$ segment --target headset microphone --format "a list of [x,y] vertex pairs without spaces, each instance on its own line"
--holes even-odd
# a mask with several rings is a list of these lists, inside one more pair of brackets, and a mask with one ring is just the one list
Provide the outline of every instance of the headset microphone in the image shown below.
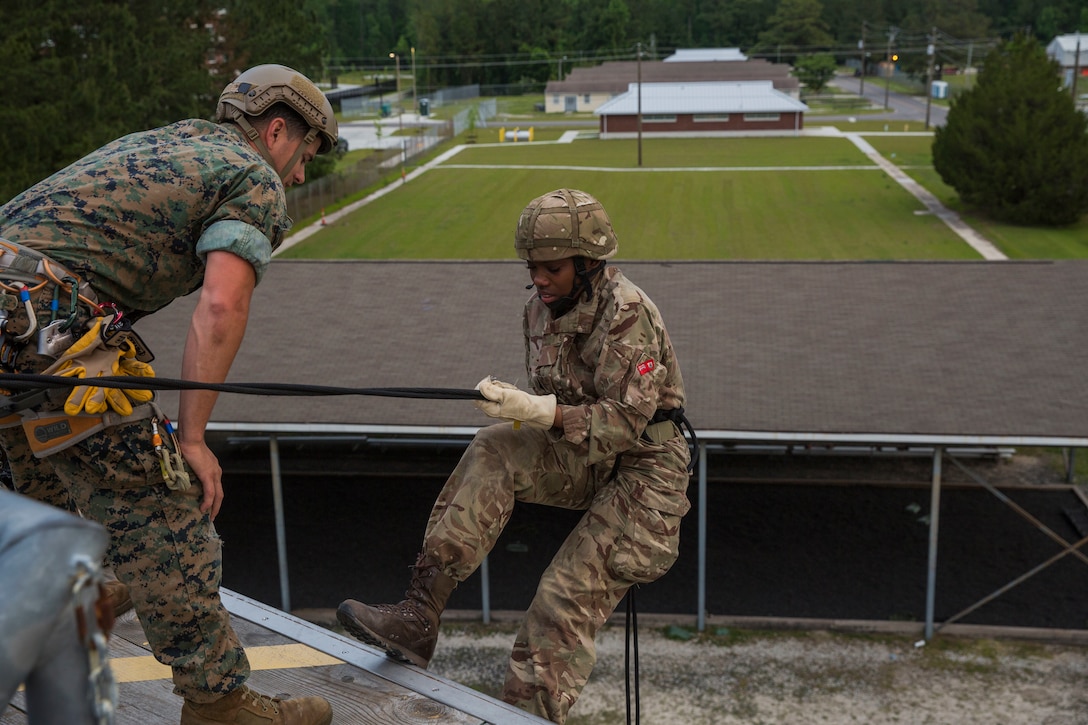
[[534,284],[530,283],[531,284],[526,285],[525,289],[528,290],[530,290],[534,288]]

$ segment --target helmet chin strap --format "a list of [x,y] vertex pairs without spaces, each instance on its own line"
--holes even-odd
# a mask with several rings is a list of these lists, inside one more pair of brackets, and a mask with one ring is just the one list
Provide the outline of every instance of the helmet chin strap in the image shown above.
[[[270,151],[257,129],[252,126],[244,115],[240,114],[234,120],[242,129],[246,136],[253,144],[264,159],[275,169],[275,164]],[[311,128],[302,141],[297,147],[294,153],[282,169],[278,169],[277,173],[284,182],[305,151],[317,136],[318,130]]]
[[605,265],[599,262],[595,266],[587,268],[585,263],[586,257],[573,257],[576,279],[570,294],[547,304],[554,317],[561,317],[571,310],[579,301],[580,297],[586,301],[591,300],[593,293],[593,281],[603,270]]

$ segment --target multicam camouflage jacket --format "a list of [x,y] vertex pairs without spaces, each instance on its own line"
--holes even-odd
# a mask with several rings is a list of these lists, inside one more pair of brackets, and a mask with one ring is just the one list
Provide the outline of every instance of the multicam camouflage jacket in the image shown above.
[[535,294],[526,304],[524,322],[527,367],[531,388],[538,394],[555,394],[563,415],[563,438],[572,444],[586,446],[589,465],[607,460],[638,445],[640,435],[657,409],[672,409],[684,406],[684,389],[680,369],[659,310],[643,291],[633,284],[616,267],[608,267],[595,283],[594,296],[555,320],[548,308]]
[[259,281],[273,251],[289,228],[283,184],[276,173],[246,141],[238,128],[193,118],[153,130],[131,134],[106,145],[27,190],[0,207],[0,237],[37,250],[84,278],[98,294],[100,302],[114,302],[135,319],[197,289],[203,282],[204,257],[209,251],[228,250],[250,261]]

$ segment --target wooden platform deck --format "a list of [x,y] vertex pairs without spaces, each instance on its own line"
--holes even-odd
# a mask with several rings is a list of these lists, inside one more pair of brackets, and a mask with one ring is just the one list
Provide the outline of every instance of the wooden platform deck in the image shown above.
[[[335,725],[442,723],[489,723],[539,725],[544,720],[461,685],[415,667],[403,665],[384,656],[379,650],[224,589],[221,593],[252,665],[251,686],[264,694],[279,696],[322,695],[333,705]],[[170,670],[151,657],[138,621],[131,613],[120,619],[110,639],[111,667],[120,687],[116,725],[177,725],[183,700],[172,693]],[[25,693],[20,691],[0,716],[0,725],[27,725],[29,720],[25,711]]]

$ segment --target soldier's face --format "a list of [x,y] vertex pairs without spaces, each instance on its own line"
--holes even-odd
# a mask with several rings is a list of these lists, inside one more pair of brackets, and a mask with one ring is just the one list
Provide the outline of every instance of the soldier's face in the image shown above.
[[277,118],[270,123],[266,142],[275,167],[282,175],[285,186],[289,187],[298,184],[305,183],[305,166],[314,159],[321,145],[320,139],[316,139],[309,144],[292,168],[284,171],[284,166],[289,163],[302,139],[298,137],[292,137],[288,134],[286,125],[282,120]]
[[559,260],[543,261],[529,261],[527,265],[532,282],[542,302],[549,306],[572,294],[575,278],[575,270],[573,258],[564,258]]
[[[314,159],[320,146],[320,139],[312,142],[303,152],[301,156],[291,169],[284,176],[284,184],[288,187],[305,182],[305,166]],[[273,156],[280,165],[278,169],[282,169],[285,164],[289,162],[294,153],[294,148],[283,148],[280,153],[281,158],[277,158],[276,150],[271,150]],[[302,141],[294,140],[292,146],[296,146]]]

